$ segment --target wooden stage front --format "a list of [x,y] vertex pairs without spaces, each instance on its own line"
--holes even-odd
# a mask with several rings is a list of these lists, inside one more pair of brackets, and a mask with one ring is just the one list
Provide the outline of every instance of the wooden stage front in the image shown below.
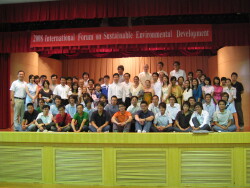
[[0,184],[17,183],[33,183],[42,185],[57,184],[71,185],[130,186],[158,186],[181,187],[187,186],[220,187],[250,187],[250,132],[222,133],[197,134],[187,133],[147,133],[143,134],[131,133],[44,133],[18,132],[0,132]]

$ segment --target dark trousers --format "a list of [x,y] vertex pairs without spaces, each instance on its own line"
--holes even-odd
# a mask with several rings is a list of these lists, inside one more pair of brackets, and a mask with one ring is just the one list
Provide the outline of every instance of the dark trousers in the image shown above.
[[68,100],[69,99],[61,99],[61,104],[65,106],[69,103]]
[[243,127],[244,125],[244,120],[242,108],[242,103],[240,102],[235,102],[235,107],[237,112],[238,118],[239,126]]
[[[44,125],[43,128],[47,130],[51,130],[51,127],[55,126],[55,123],[53,122],[49,123],[48,125]],[[38,124],[42,124],[44,122],[40,119],[38,119],[37,122]]]
[[174,131],[179,132],[192,132],[193,129],[190,127],[186,130],[182,130],[177,127],[174,127]]
[[[88,132],[89,128],[87,125],[84,125],[80,131],[81,132]],[[75,125],[75,129],[76,131],[79,130],[80,126],[81,125],[76,124],[78,125]],[[73,128],[70,129],[73,131]]]
[[122,102],[122,98],[118,98],[120,99],[117,99],[117,104],[120,105],[118,104]]
[[131,98],[130,97],[126,97],[125,101],[126,109],[131,105]]
[[[197,128],[201,125],[200,124],[197,118],[195,116],[192,120],[193,123],[195,128]],[[211,130],[209,125],[207,124],[204,125],[204,126],[199,129],[202,130],[206,130],[210,131]]]
[[164,129],[161,131],[158,130],[155,126],[151,126],[151,131],[154,132],[173,132],[174,130],[175,129],[171,126],[172,127],[168,127]]

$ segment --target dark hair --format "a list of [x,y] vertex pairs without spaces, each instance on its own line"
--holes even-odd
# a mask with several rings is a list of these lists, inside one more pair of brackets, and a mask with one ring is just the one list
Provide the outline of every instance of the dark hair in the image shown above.
[[30,83],[30,79],[31,79],[35,76],[32,74],[30,75],[29,76],[29,81]]
[[173,76],[169,79],[172,81],[176,80],[175,81],[178,79],[174,76]]
[[118,106],[119,105],[121,105],[125,106],[127,105],[123,102],[119,102]]
[[169,77],[168,76],[164,74],[163,78],[166,77],[167,79],[167,85],[169,85]]
[[67,78],[63,76],[59,78],[61,79],[59,80],[63,79],[67,80]]
[[40,79],[38,75],[36,75],[35,74],[34,79]]
[[205,84],[205,81],[208,81],[210,86],[211,84],[211,79],[208,77],[206,77],[204,81]]
[[87,83],[92,82],[94,85],[95,83],[93,79],[89,79],[88,81],[89,82]]
[[131,102],[133,98],[136,98],[138,101],[138,97],[136,96],[132,96],[131,98]]
[[50,82],[47,80],[45,80],[42,85],[44,88],[44,86],[46,82],[49,88]]
[[42,110],[46,108],[50,109],[50,106],[48,105],[44,105],[42,108]]
[[59,104],[58,109],[63,108],[65,111],[65,106],[64,105],[60,105]]
[[105,75],[104,78],[110,79],[110,76],[109,75]]
[[180,78],[182,78],[184,82],[184,78],[185,77],[182,76],[178,77],[178,82]]
[[[194,78],[193,81],[195,80],[197,83],[197,89],[199,85],[199,82],[197,78]],[[192,82],[192,89],[194,89],[194,86]]]
[[59,77],[55,74],[52,74],[51,77],[51,79],[54,77],[58,78]]
[[188,88],[186,88],[187,90],[187,92],[191,89],[190,82],[189,80],[184,81],[190,83],[188,84]]
[[40,78],[47,78],[47,76],[45,75],[41,75]]
[[98,81],[100,82],[101,81],[105,78],[101,77],[100,77]]
[[81,106],[83,109],[83,104],[77,104],[76,107]]
[[190,75],[191,74],[193,78],[194,73],[192,71],[187,73],[189,74],[187,75]]
[[225,106],[227,103],[225,100],[219,100],[218,103],[219,106],[219,103],[223,102]]
[[221,77],[221,81],[226,81],[226,77]]
[[87,103],[91,103],[93,102],[89,99],[85,99],[87,100],[84,100],[85,105],[87,105]]
[[113,75],[113,79],[116,75],[117,76],[119,77],[119,74],[118,73],[114,73]]
[[33,103],[29,103],[28,102],[27,107],[30,106],[34,107]]
[[155,75],[158,77],[159,77],[159,74],[157,72],[153,72],[152,75],[152,76]]
[[128,75],[130,79],[131,76],[130,73],[126,73],[123,75]]
[[54,100],[58,99],[61,100],[61,97],[58,95],[57,94],[54,98]]
[[137,76],[134,76],[134,80],[136,77],[139,81],[141,79]]
[[70,95],[69,97],[69,101],[70,99],[74,99],[74,100],[76,104],[77,98],[75,95]]
[[84,93],[82,96],[83,98],[88,97],[93,103],[93,100],[89,93]]
[[159,109],[161,107],[165,109],[166,109],[166,103],[165,102],[161,102],[159,105]]
[[67,80],[71,80],[72,82],[73,78],[71,77],[67,77],[66,81]]
[[141,101],[140,105],[144,104],[148,105],[148,103],[144,100],[142,101]]
[[72,78],[78,80],[78,78],[79,77],[75,76]]
[[89,73],[87,72],[83,72],[82,76],[83,78],[85,74],[86,75],[89,77]]
[[98,105],[101,105],[103,108],[105,105],[105,103],[101,101],[100,102],[99,100]]
[[200,106],[203,110],[203,106],[201,102],[196,102],[194,106],[195,109],[196,106]]
[[173,65],[174,65],[176,64],[180,66],[180,62],[178,61],[174,61]]
[[171,95],[170,97],[169,95],[169,101],[172,97],[175,101],[176,104],[177,102],[177,100],[175,96]]
[[192,98],[196,103],[196,101],[195,97],[191,96],[193,97],[189,97],[188,100],[189,102]]
[[21,72],[25,73],[24,74],[26,73],[22,70],[20,70],[19,69],[18,74]]
[[231,80],[232,79],[228,78],[227,77],[226,82],[227,80],[231,82]]
[[157,97],[158,100],[160,98],[156,95],[155,95],[151,98]]
[[190,108],[190,103],[187,101],[185,101],[182,106],[182,110],[185,104],[186,105]]
[[107,96],[103,94],[102,95],[101,93],[100,98],[105,97],[103,98],[107,99]]
[[[71,91],[74,92],[74,90],[77,94],[78,92],[78,83],[72,83],[71,86]],[[77,87],[77,89],[72,88],[76,85]]]
[[218,85],[220,85],[220,78],[216,76],[217,77],[214,77],[213,81],[213,85],[215,85],[215,80],[218,80],[219,81]]
[[238,76],[239,75],[235,72],[234,71],[231,75],[231,78],[234,74],[237,78]]
[[122,69],[124,72],[124,66],[123,65],[119,65],[117,69]]
[[202,73],[203,73],[203,70],[201,69],[197,69],[196,72],[198,72],[198,71]]
[[159,62],[157,63],[163,67],[164,65],[164,63],[163,62]]
[[226,92],[222,92],[221,95],[222,98],[225,94],[227,97],[228,100],[229,98],[229,94]]
[[208,96],[212,97],[210,93],[206,93],[208,94],[205,94],[205,98]]
[[38,102],[38,104],[41,100],[44,104],[45,102],[46,101],[42,98],[40,98]]
[[94,87],[100,86],[102,86],[98,83],[94,85],[96,86]]
[[114,98],[118,99],[117,96],[113,95],[111,98],[111,99]]

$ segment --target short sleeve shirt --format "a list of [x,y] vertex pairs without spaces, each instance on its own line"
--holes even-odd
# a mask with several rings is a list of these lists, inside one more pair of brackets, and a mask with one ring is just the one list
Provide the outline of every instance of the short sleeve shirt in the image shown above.
[[178,122],[180,126],[180,127],[185,129],[189,127],[190,126],[189,122],[191,118],[192,114],[190,111],[186,116],[183,111],[179,111],[177,114],[176,119]]
[[14,97],[23,98],[27,97],[26,96],[26,84],[27,84],[24,80],[23,82],[19,80],[17,80],[13,82],[10,89],[12,91],[14,91]]
[[99,111],[95,111],[92,113],[91,120],[91,121],[95,122],[95,124],[99,127],[101,126],[108,121],[110,121],[110,117],[107,111],[103,110],[103,111],[101,115],[97,112]]
[[143,119],[147,118],[151,116],[155,116],[154,115],[152,111],[146,110],[148,111],[144,113],[142,110],[140,110],[135,114],[139,116],[139,118]]
[[36,119],[38,115],[38,111],[34,110],[33,113],[29,113],[28,111],[25,111],[23,119],[26,120],[27,120],[27,124],[29,124]]
[[[58,123],[65,122],[65,125],[69,125],[67,124],[71,123],[71,118],[70,114],[66,113],[65,114],[63,117],[61,114],[57,114],[55,118],[55,123]],[[66,118],[65,116],[66,114]]]
[[229,119],[233,119],[232,113],[228,110],[224,110],[224,112],[218,111],[215,112],[213,116],[213,120],[217,122],[221,125],[223,126],[227,126],[228,122]]
[[154,120],[154,124],[157,126],[166,126],[170,124],[171,122],[172,124],[172,120],[169,116],[167,112],[166,113],[162,115],[160,111],[159,113],[157,113]]
[[232,82],[232,86],[236,88],[236,97],[235,102],[241,102],[242,99],[241,96],[242,91],[244,91],[244,88],[242,84],[243,83],[237,82],[234,84]]
[[130,112],[126,111],[123,113],[119,111],[117,112],[112,116],[115,117],[118,121],[119,122],[124,122],[131,116],[132,116]]
[[77,121],[77,125],[80,126],[83,120],[86,119],[87,121],[86,120],[85,125],[88,125],[88,122],[89,118],[88,113],[87,113],[83,111],[81,116],[79,113],[76,113],[73,118],[74,119]]

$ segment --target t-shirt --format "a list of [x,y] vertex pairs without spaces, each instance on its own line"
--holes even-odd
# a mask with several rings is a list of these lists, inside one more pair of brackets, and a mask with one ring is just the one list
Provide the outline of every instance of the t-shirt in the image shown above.
[[[71,118],[70,114],[66,113],[65,114],[63,117],[61,114],[57,114],[55,118],[55,123],[58,123],[65,122],[65,125],[69,125],[67,124],[71,123]],[[65,116],[66,114],[66,118]]]
[[53,115],[50,113],[46,116],[45,117],[42,111],[41,113],[39,113],[36,119],[36,120],[41,119],[44,124],[51,123],[53,119]]
[[213,120],[217,122],[221,125],[223,126],[227,126],[228,122],[229,119],[233,119],[232,113],[228,110],[224,110],[224,112],[218,111],[214,112],[213,119]]
[[40,95],[41,93],[42,97],[43,98],[47,98],[51,99],[51,97],[53,94],[52,90],[49,90],[49,92],[45,92],[44,89],[41,89],[39,92]]
[[35,110],[31,113],[30,113],[27,111],[25,111],[23,119],[28,121],[27,124],[29,124],[36,119],[38,115],[38,111]]
[[36,109],[36,112],[37,110],[39,114],[40,112],[41,114],[42,110],[39,105]]
[[107,111],[103,110],[103,113],[101,115],[97,112],[99,111],[94,111],[92,114],[91,119],[91,123],[93,120],[98,127],[99,127],[101,126],[108,121],[110,121],[110,117]]
[[122,113],[123,112],[119,111],[117,112],[112,116],[115,117],[118,121],[119,122],[123,122],[127,121],[130,116],[132,116],[130,112],[126,111]]
[[89,118],[88,113],[87,113],[83,111],[81,116],[79,113],[77,113],[75,114],[73,118],[73,119],[77,120],[77,125],[80,126],[83,120],[86,119],[87,120],[84,125],[88,125],[88,122]]
[[12,91],[14,91],[14,97],[23,98],[27,97],[26,96],[26,84],[28,84],[24,81],[17,80],[13,82],[10,89]]
[[186,116],[183,111],[179,111],[177,114],[176,119],[178,122],[181,128],[185,128],[184,129],[189,127],[190,126],[189,122],[191,118],[192,114],[190,111]]
[[241,102],[242,98],[241,97],[241,92],[244,91],[244,88],[242,84],[243,83],[237,82],[234,84],[232,83],[231,85],[236,88],[236,97],[235,102]]
[[153,112],[148,110],[145,112],[144,112],[141,110],[140,110],[135,114],[139,116],[139,118],[144,119],[150,117],[150,116],[154,116]]

